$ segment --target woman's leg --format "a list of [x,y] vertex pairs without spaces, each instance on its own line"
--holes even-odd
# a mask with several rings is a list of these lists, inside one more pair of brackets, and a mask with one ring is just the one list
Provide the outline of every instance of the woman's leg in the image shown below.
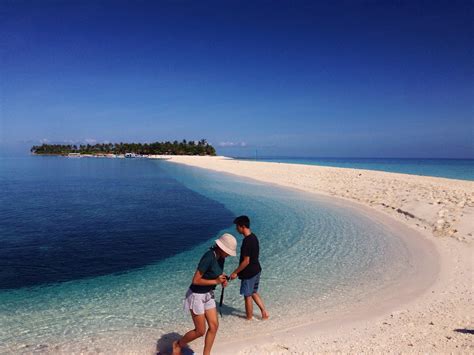
[[198,315],[194,314],[191,309],[191,314],[195,328],[195,329],[188,331],[180,340],[173,342],[173,355],[177,355],[181,354],[181,349],[185,346],[190,342],[204,335],[206,331],[206,325],[205,323],[206,317],[204,314]]
[[218,321],[217,310],[216,308],[212,308],[205,311],[205,316],[209,327],[206,334],[205,340],[205,344],[203,354],[206,355],[210,355],[213,344],[217,333],[218,327]]

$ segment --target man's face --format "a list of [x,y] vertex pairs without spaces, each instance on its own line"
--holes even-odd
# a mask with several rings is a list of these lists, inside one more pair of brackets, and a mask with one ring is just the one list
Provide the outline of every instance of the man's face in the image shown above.
[[236,229],[239,234],[243,234],[243,227],[242,227],[238,225],[236,225]]

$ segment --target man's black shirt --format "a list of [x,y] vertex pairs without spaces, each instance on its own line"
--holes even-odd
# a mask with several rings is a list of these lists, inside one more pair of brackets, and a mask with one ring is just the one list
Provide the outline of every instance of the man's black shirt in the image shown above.
[[259,242],[255,234],[252,233],[244,238],[241,246],[240,257],[240,264],[246,256],[250,257],[250,262],[248,266],[238,274],[239,279],[249,279],[253,277],[258,274],[262,270],[259,261]]

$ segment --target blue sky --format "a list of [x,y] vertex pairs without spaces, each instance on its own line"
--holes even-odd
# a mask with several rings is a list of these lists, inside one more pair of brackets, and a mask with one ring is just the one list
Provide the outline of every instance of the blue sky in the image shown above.
[[0,2],[0,148],[4,151],[25,151],[32,145],[41,142],[147,141],[207,138],[222,154],[241,155],[278,155],[329,157],[429,157],[474,158],[473,139],[473,3],[469,1],[337,1],[333,2],[273,1],[139,1],[135,2],[73,1],[4,1]]

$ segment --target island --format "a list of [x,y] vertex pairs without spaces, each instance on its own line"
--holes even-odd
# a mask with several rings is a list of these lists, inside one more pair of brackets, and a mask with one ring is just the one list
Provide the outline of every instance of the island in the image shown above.
[[83,144],[78,145],[68,144],[43,144],[39,146],[34,146],[29,150],[36,155],[55,155],[75,157],[88,156],[111,157],[146,157],[156,155],[187,155],[210,156],[215,156],[216,152],[214,147],[208,143],[206,139],[202,139],[198,141],[191,140],[173,141],[146,143],[111,143]]

